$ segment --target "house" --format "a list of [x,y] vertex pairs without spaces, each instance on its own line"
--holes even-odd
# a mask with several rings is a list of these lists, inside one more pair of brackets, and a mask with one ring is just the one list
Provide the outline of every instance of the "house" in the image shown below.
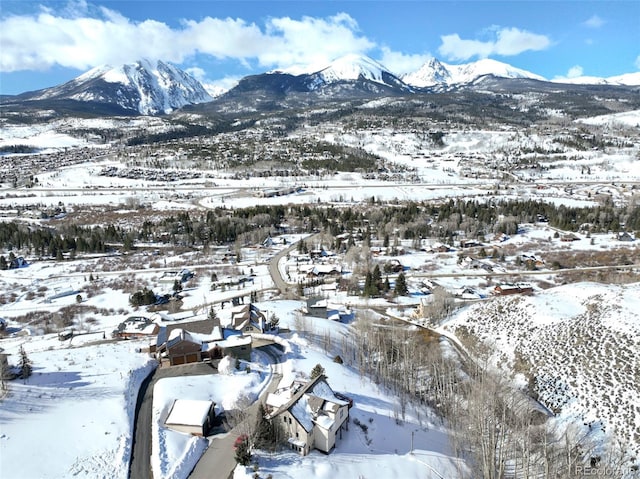
[[251,359],[252,343],[252,337],[239,334],[230,334],[224,339],[203,343],[202,348],[202,355],[203,359],[220,359],[225,356],[230,356],[248,361]]
[[167,283],[174,284],[176,280],[177,282],[184,283],[195,276],[196,274],[187,269],[182,269],[179,271],[165,271],[159,279],[158,281],[162,283]]
[[[166,343],[164,347],[171,366],[184,364],[202,361],[202,341],[183,329],[174,329],[169,335]],[[157,351],[161,353],[162,351]]]
[[[329,385],[325,376],[321,375],[296,388],[287,402],[281,401],[280,407],[276,406],[273,411],[267,414],[267,419],[274,421],[281,426],[286,441],[290,448],[297,451],[302,455],[307,455],[313,448],[328,453],[334,448],[337,439],[342,437],[343,430],[348,429],[349,409],[349,401],[338,398]],[[277,404],[277,399],[272,397],[268,400],[268,404]]]
[[625,231],[626,232],[619,232],[617,235],[617,240],[620,241],[627,242],[631,242],[635,240],[635,237],[631,234]]
[[441,243],[437,243],[437,244],[432,245],[431,250],[430,248],[429,252],[434,253],[443,253],[450,252],[451,250],[450,246]]
[[347,322],[354,319],[354,312],[346,306],[341,304],[328,302],[326,299],[315,297],[317,298],[311,298],[307,300],[307,312],[309,316],[343,322]]
[[206,436],[211,429],[212,424],[215,417],[215,404],[213,401],[199,400],[175,399],[173,403],[164,424],[167,428],[197,436]]
[[543,260],[538,258],[534,255],[520,254],[520,261],[529,269],[535,269],[543,267],[545,264]]
[[223,328],[216,326],[208,333],[199,333],[185,330],[181,328],[171,328],[167,326],[160,329],[155,347],[150,347],[150,352],[154,353],[156,358],[167,362],[171,366],[186,364],[208,360],[216,360],[228,355],[241,359],[250,360],[252,345],[252,336],[244,336],[241,331],[230,328]]
[[231,311],[231,320],[229,326],[234,329],[247,333],[255,332],[260,333],[264,333],[269,329],[267,323],[265,315],[253,304],[249,303],[250,304],[244,304],[233,307]]
[[267,248],[269,248],[273,246],[274,242],[272,237],[270,236],[268,236],[262,243],[262,247]]
[[112,332],[112,337],[116,338],[125,339],[143,338],[157,335],[160,329],[160,326],[149,318],[142,316],[131,316],[118,325],[117,329]]
[[8,268],[11,269],[16,269],[25,267],[29,265],[29,263],[21,256],[14,258],[10,260]]
[[335,264],[310,264],[305,268],[300,266],[299,270],[304,273],[310,278],[316,278],[328,276],[340,276],[342,273],[342,266]]
[[386,262],[383,268],[384,272],[389,272],[398,273],[404,270],[404,266],[402,265],[400,261],[394,258]]
[[454,292],[454,296],[455,296],[464,300],[475,300],[482,299],[482,296],[472,288],[464,286]]
[[571,242],[580,240],[581,239],[574,234],[572,233],[568,233],[570,234],[565,234],[561,236],[561,241],[564,242]]
[[512,284],[508,283],[504,283],[496,286],[493,291],[493,294],[502,296],[514,294],[532,294],[533,290],[532,286],[528,283],[518,283]]

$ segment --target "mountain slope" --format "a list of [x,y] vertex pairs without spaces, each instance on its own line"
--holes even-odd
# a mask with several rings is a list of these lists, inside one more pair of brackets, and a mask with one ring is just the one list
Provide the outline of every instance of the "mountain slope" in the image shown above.
[[321,70],[310,72],[297,68],[274,71],[258,75],[252,75],[241,79],[239,84],[213,102],[224,111],[263,111],[281,108],[307,106],[320,101],[369,99],[384,96],[400,95],[413,92],[411,88],[380,64],[370,58],[359,55],[347,55],[336,60]]
[[587,85],[587,84],[594,85],[612,85],[635,86],[640,86],[640,72],[633,73],[629,73],[606,78],[589,76],[582,76],[574,78],[565,78],[553,79],[552,81],[556,83],[574,84]]
[[585,433],[616,436],[636,454],[640,452],[640,405],[637,400],[640,395],[640,360],[636,352],[640,349],[640,327],[636,312],[640,306],[640,284],[619,285],[604,285],[593,283],[581,283],[558,287],[537,293],[533,296],[509,296],[475,304],[462,312],[444,326],[446,330],[454,332],[459,338],[473,338],[486,346],[490,350],[494,361],[502,370],[521,373],[529,377],[531,392],[539,397],[540,401],[556,413],[559,420],[576,420],[585,425]]
[[159,61],[155,63],[145,60],[130,64],[126,64],[116,68],[109,66],[97,67],[64,84],[22,96],[31,101],[54,100],[72,100],[84,102],[116,105],[126,110],[148,115],[167,113],[186,105],[211,101],[211,97],[197,80],[175,66]]
[[309,75],[311,82],[308,86],[313,89],[339,82],[350,81],[362,81],[373,82],[394,89],[405,90],[409,90],[406,84],[382,65],[374,60],[365,56],[352,54],[341,57],[334,61],[327,67],[319,71]]

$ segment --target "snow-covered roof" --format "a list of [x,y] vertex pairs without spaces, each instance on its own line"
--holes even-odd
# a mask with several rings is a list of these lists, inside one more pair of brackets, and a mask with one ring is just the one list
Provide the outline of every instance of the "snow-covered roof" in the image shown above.
[[280,408],[289,401],[290,397],[285,394],[281,394],[269,393],[266,398],[265,402],[267,406],[270,406],[274,408]]
[[315,383],[312,387],[307,390],[307,392],[325,400],[325,401],[329,401],[337,404],[343,406],[348,404],[348,402],[337,398],[327,382],[323,380]]
[[182,329],[178,328],[171,331],[168,338],[167,343],[167,347],[169,348],[181,341],[187,341],[196,344],[202,344],[202,341],[191,333]]
[[207,342],[202,342],[202,351],[207,351],[212,350],[217,347],[225,349],[227,348],[250,345],[252,342],[252,336],[236,335],[232,335],[227,337],[227,339]]
[[288,410],[307,432],[311,432],[313,428],[313,423],[323,414],[321,410],[334,412],[338,407],[348,405],[348,402],[338,399],[326,381],[325,376],[321,375],[307,383],[295,393],[293,397],[277,411],[273,414],[274,416]]
[[323,414],[320,414],[314,421],[315,424],[324,429],[329,430],[330,430],[333,425],[335,421],[328,416]]
[[173,404],[169,414],[165,422],[165,424],[196,426],[202,426],[205,422],[211,408],[214,404],[213,401],[181,399],[176,399]]
[[311,409],[308,403],[308,396],[303,395],[296,401],[293,404],[289,409],[291,413],[307,432],[311,432],[313,428],[313,418]]

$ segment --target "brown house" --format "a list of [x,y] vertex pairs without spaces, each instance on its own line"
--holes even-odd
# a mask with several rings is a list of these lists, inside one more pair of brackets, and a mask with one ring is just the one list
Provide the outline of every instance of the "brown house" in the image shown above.
[[175,329],[170,334],[167,341],[166,346],[167,355],[171,366],[176,365],[198,362],[202,361],[202,342],[198,339],[194,338],[189,332],[182,329]]
[[168,360],[170,366],[186,364],[221,358],[228,355],[241,359],[250,360],[252,348],[252,336],[245,336],[239,331],[216,326],[211,333],[207,334],[192,333],[183,329],[174,329],[166,336],[166,331],[158,336],[158,343],[152,352],[162,361]]
[[514,294],[532,294],[533,290],[532,286],[528,283],[518,283],[512,284],[504,283],[496,286],[493,291],[494,294],[502,296]]

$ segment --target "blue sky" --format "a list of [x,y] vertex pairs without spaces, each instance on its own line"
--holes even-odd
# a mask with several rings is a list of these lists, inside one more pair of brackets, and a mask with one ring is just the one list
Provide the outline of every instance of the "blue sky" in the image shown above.
[[303,1],[127,0],[96,2],[84,1],[48,1],[2,0],[0,7],[0,94],[14,94],[55,85],[69,80],[95,66],[106,64],[117,65],[143,58],[167,60],[185,69],[209,85],[228,85],[242,76],[297,65],[323,65],[347,53],[361,53],[381,62],[394,73],[401,74],[416,70],[432,56],[449,63],[464,63],[484,58],[492,58],[552,79],[585,75],[607,77],[640,70],[640,2],[608,0],[596,1],[488,1],[477,0],[455,1]]

